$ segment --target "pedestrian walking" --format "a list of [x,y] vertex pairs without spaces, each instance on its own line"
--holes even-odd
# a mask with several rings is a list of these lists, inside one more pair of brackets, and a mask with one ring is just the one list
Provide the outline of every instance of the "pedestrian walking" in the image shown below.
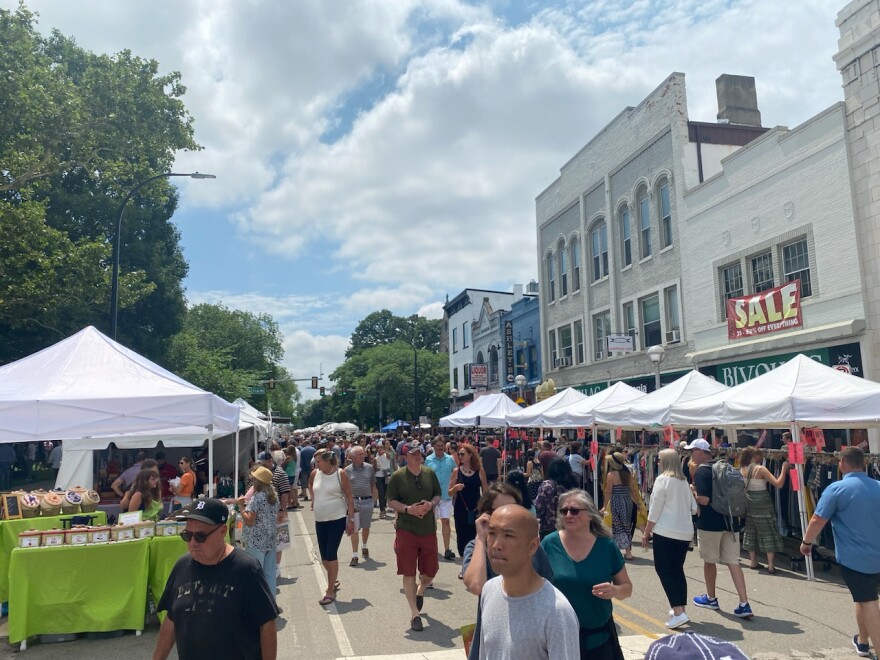
[[[271,452],[262,452],[258,458],[262,465],[272,472],[272,484],[275,490],[279,500],[279,508],[276,519],[277,524],[282,524],[287,521],[288,517],[287,511],[289,504],[289,499],[291,487],[287,474],[276,461]],[[281,565],[282,551],[276,551],[276,578],[281,578]],[[279,451],[282,460],[283,462],[283,452]]]
[[569,463],[564,459],[557,456],[549,464],[545,472],[547,477],[540,486],[535,501],[535,507],[542,539],[557,529],[557,515],[558,503],[560,495],[567,491],[577,487],[577,482],[572,473]]
[[756,554],[761,551],[767,555],[767,572],[775,575],[775,553],[784,551],[783,540],[778,531],[774,506],[767,488],[768,483],[778,489],[785,483],[789,465],[787,461],[783,463],[779,475],[775,476],[762,464],[764,455],[760,448],[750,446],[743,449],[741,457],[741,472],[746,484],[747,511],[743,536],[742,547],[749,552],[751,569],[756,570],[761,568]]
[[[456,467],[455,461],[446,452],[446,438],[442,436],[436,436],[432,442],[433,453],[426,458],[425,463],[436,475],[440,484],[444,485],[448,484]],[[444,549],[443,556],[446,560],[453,560],[455,556],[454,552],[450,549],[451,531],[450,517],[453,510],[453,504],[452,497],[447,488],[441,488],[441,498],[434,512],[435,518],[440,519],[441,529],[441,535]]]
[[488,486],[487,476],[482,467],[480,458],[475,449],[472,445],[464,444],[459,447],[460,466],[452,471],[447,488],[448,495],[452,498],[458,555],[463,556],[465,547],[469,541],[475,538],[476,532],[475,522],[477,515],[476,511],[477,503]]
[[393,452],[387,440],[378,445],[373,463],[375,470],[376,485],[378,497],[379,515],[380,520],[386,519],[387,497],[386,498],[387,481],[392,473],[392,460]]
[[243,521],[243,542],[245,549],[261,566],[270,592],[274,599],[276,592],[276,552],[277,516],[279,508],[279,500],[272,483],[272,472],[263,466],[258,466],[252,473],[254,494],[248,502],[243,496],[236,501]]
[[350,464],[343,469],[349,481],[355,511],[353,530],[351,537],[352,556],[349,565],[353,567],[358,566],[359,556],[358,552],[359,540],[363,540],[361,551],[365,560],[369,558],[368,542],[371,526],[374,498],[378,499],[377,489],[373,465],[367,462],[365,449],[360,446],[353,446],[349,452]]
[[613,452],[606,457],[606,478],[604,494],[605,507],[611,512],[611,527],[614,539],[618,546],[624,553],[625,560],[629,561],[633,560],[632,549],[632,542],[636,510],[637,495],[635,485],[635,480],[627,463],[625,455],[620,452]]
[[880,584],[880,483],[866,475],[864,452],[858,447],[846,447],[840,452],[839,468],[842,478],[826,488],[822,494],[805,532],[800,550],[803,555],[810,555],[820,533],[827,523],[831,523],[834,536],[835,556],[841,567],[841,574],[853,598],[858,632],[851,640],[859,657],[877,657],[869,650],[872,642],[875,650],[880,647],[880,608],[878,604],[878,588]]

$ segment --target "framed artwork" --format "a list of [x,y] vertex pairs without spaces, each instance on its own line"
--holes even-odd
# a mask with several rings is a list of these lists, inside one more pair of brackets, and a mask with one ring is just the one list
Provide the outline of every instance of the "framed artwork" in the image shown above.
[[10,494],[2,494],[2,504],[3,518],[7,520],[22,518],[20,500],[18,495]]

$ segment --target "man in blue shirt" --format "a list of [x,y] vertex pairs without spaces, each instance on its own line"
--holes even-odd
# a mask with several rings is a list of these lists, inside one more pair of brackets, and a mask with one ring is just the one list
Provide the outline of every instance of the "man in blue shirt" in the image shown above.
[[452,511],[452,498],[448,493],[451,475],[456,466],[454,459],[450,455],[445,453],[446,441],[445,436],[436,436],[433,442],[433,453],[426,458],[425,465],[435,472],[440,484],[441,490],[441,498],[434,510],[435,518],[439,518],[441,522],[441,531],[444,547],[443,557],[447,560],[453,560],[455,555],[450,548],[451,529],[450,518]]
[[880,647],[880,607],[878,603],[878,588],[880,584],[880,484],[865,473],[865,460],[863,451],[857,447],[847,447],[840,454],[839,470],[843,477],[824,491],[804,535],[800,550],[803,555],[809,555],[820,532],[830,520],[834,535],[836,557],[841,567],[841,574],[851,593],[855,604],[858,633],[853,638],[853,644],[860,657],[873,657],[869,647],[869,637],[875,648]]

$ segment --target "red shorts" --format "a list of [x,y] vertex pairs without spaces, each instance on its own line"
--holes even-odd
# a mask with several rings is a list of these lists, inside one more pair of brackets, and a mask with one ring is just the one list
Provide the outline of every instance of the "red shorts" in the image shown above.
[[421,536],[402,530],[396,530],[395,549],[397,560],[397,574],[404,576],[415,576],[417,572],[421,575],[433,578],[439,570],[438,551],[438,546],[436,534]]

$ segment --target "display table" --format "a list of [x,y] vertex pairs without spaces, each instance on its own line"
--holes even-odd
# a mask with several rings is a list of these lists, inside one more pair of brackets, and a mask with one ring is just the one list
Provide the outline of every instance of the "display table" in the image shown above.
[[[62,528],[62,519],[70,519],[70,515],[39,517],[25,519],[0,521],[0,602],[11,601],[9,593],[10,556],[13,550],[19,546],[18,533],[32,529],[39,530],[47,530],[55,528]],[[95,515],[94,525],[105,525],[107,518],[105,513],[98,511],[88,514],[73,514],[77,515]]]
[[9,561],[9,594],[10,606],[8,630],[10,644],[22,642],[22,651],[29,637],[39,634],[61,634],[123,630],[141,631],[144,627],[151,539],[95,545],[45,547],[13,550]]
[[[150,542],[149,561],[149,584],[154,600],[157,605],[162,595],[169,576],[175,564],[180,557],[187,553],[187,544],[177,535],[172,536],[161,536],[153,537]],[[166,612],[158,612],[159,621],[163,620]]]

